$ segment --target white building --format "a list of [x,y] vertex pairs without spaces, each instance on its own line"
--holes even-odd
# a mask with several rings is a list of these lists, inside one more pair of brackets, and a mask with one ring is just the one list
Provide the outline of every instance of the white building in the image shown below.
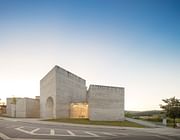
[[23,118],[27,117],[29,118],[36,117],[34,118],[40,117],[40,103],[39,99],[25,98],[7,98],[7,115],[10,117],[19,117]]
[[107,120],[111,121],[116,120],[124,120],[124,88],[119,87],[115,87],[95,85],[91,85],[87,92],[86,85],[86,81],[78,76],[58,66],[55,66],[40,82],[40,114],[41,118],[88,118],[91,120]]
[[86,85],[86,81],[78,76],[56,65],[40,82],[40,101],[38,96],[36,99],[26,98],[7,98],[7,112],[8,116],[13,117],[31,117],[52,118],[88,118],[91,120],[96,120],[113,121],[124,120],[124,88],[120,87],[116,87],[96,85],[91,85],[87,91]]

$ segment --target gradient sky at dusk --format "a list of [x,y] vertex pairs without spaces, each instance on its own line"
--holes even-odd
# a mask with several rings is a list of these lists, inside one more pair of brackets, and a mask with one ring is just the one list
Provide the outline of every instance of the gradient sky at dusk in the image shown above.
[[18,96],[23,97],[33,97],[40,94],[39,89],[39,81],[54,65],[58,65],[87,80],[87,85],[92,84],[119,86],[125,87],[125,110],[147,110],[158,109],[162,99],[175,96],[180,99],[180,0],[84,0],[0,0],[0,96],[4,101],[6,97]]

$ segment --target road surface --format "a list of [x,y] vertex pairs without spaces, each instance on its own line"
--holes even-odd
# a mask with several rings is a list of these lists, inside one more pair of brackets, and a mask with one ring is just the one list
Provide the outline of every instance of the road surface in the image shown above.
[[23,122],[19,120],[13,120],[0,119],[0,137],[4,139],[19,140],[24,140],[28,139],[35,140],[39,139],[54,140],[108,140],[180,140],[180,129],[176,129],[154,128],[145,128],[141,129],[136,128],[114,127],[91,127],[86,126],[68,125],[63,125],[53,123],[51,124],[47,123],[31,122]]

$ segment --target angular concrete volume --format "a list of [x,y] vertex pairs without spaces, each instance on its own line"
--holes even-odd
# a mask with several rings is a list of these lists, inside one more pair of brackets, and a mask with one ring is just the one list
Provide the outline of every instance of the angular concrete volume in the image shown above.
[[88,92],[86,86],[86,81],[78,76],[56,65],[40,82],[40,98],[36,96],[36,99],[26,98],[7,98],[7,112],[8,116],[13,117],[39,117],[47,119],[58,118],[88,118],[91,120],[115,121],[124,120],[124,88],[118,87],[105,86],[97,85],[90,85]]
[[37,118],[40,117],[40,106],[39,102],[40,103],[39,99],[35,98],[37,99],[27,98],[7,98],[7,115],[10,117],[17,117],[24,118],[28,117],[32,118],[33,117]]
[[70,109],[71,103],[75,103],[84,102],[86,101],[86,81],[83,79],[63,69],[58,66],[55,66],[40,82],[40,112],[42,118],[69,118],[70,116]]
[[[105,120],[109,121],[124,120],[124,88],[107,86],[93,85],[90,86],[87,92],[86,85],[86,81],[78,76],[58,66],[55,66],[40,82],[40,116],[43,118],[68,118],[72,117],[79,118],[83,117],[87,118],[87,115],[90,120]],[[83,113],[87,112],[87,114]],[[86,109],[88,110],[83,110]]]
[[88,92],[88,97],[89,115],[89,119],[92,120],[109,121],[113,121],[124,120],[124,88],[116,87],[105,86],[95,85],[90,85]]

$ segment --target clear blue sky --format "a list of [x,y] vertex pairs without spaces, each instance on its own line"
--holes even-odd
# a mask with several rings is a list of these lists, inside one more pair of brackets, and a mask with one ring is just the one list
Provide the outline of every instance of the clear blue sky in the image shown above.
[[180,98],[180,0],[84,0],[0,0],[0,96],[4,101],[6,97],[19,96],[32,97],[39,94],[39,81],[54,65],[58,65],[86,79],[88,84],[98,84],[116,86],[122,86],[126,88],[125,108],[129,110],[142,110],[159,109],[159,104],[162,103],[161,99],[175,96]]

